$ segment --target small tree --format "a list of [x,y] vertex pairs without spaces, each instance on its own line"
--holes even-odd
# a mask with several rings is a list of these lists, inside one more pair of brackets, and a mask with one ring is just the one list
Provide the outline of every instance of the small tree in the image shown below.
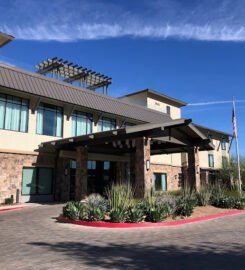
[[[238,177],[237,162],[235,157],[233,156],[229,159],[227,159],[227,158],[223,160],[223,166],[221,170],[220,171],[220,178],[222,179],[223,183],[229,187],[237,186],[238,182]],[[241,178],[242,183],[243,183],[245,183],[245,157],[240,157]],[[243,188],[244,188],[244,184],[243,184]]]

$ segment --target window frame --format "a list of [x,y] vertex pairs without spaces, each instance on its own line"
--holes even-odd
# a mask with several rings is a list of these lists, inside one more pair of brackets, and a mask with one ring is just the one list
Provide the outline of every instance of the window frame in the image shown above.
[[166,106],[166,113],[169,115],[171,115],[171,106],[167,105]]
[[[112,130],[116,129],[116,119],[111,118],[107,117],[101,117],[98,122],[97,125],[97,131],[100,132],[104,132],[103,127],[104,129],[104,127],[103,123],[106,122],[110,122],[111,124],[114,123],[114,127],[111,129],[110,130]],[[102,126],[101,124],[102,130],[98,131],[98,127],[101,122]],[[108,130],[106,130],[106,131],[110,131]]]
[[[214,155],[212,154],[208,154],[208,164],[210,168],[214,168]],[[212,156],[212,160],[211,158]]]
[[[30,104],[29,99],[20,97],[18,96],[10,95],[2,93],[0,93],[0,96],[3,96],[4,98],[4,109],[3,124],[3,128],[0,128],[0,130],[12,131],[15,132],[28,133],[29,127],[29,112]],[[10,103],[9,99],[7,98],[11,98],[11,102],[12,101],[11,104],[15,104],[20,105],[20,113],[19,118],[20,118],[18,126],[18,130],[8,129],[10,128],[5,128],[6,116],[6,107],[8,103]],[[23,121],[21,117],[21,109],[25,106],[27,110],[26,123],[25,131],[22,131],[20,130],[22,121]],[[13,98],[17,98],[20,100],[20,104],[14,102]],[[12,121],[12,116],[11,118],[11,123]],[[26,103],[22,102],[25,101],[26,101]]]
[[[93,132],[93,115],[92,113],[88,113],[77,110],[76,110],[72,113],[71,118],[71,134],[73,130],[73,117],[75,117],[75,132],[76,134],[74,135],[72,133],[72,136],[79,136],[90,134]],[[78,116],[79,114],[81,118],[85,117],[86,119],[86,132],[85,134],[77,135],[77,124],[77,120],[79,116]],[[88,124],[89,120],[91,124],[91,130],[92,131],[88,132]]]
[[[22,173],[21,190],[21,195],[24,196],[40,196],[44,195],[45,196],[49,195],[53,195],[54,189],[54,168],[46,167],[38,167],[24,166],[22,169]],[[35,193],[33,194],[24,194],[23,191],[23,183],[24,169],[31,169],[36,170],[36,184]],[[50,193],[45,193],[40,194],[39,191],[39,170],[42,169],[50,169],[51,171],[51,189]]]
[[224,138],[222,138],[221,141],[221,150],[227,151],[226,150],[226,142]]
[[64,112],[63,107],[54,105],[52,104],[41,102],[40,103],[37,108],[36,113],[37,111],[37,114],[40,109],[40,106],[43,112],[43,116],[46,110],[47,112],[48,110],[53,111],[54,109],[55,113],[55,122],[56,134],[57,132],[57,116],[59,112],[61,113],[62,117],[61,130],[61,134],[60,136],[47,134],[44,134],[44,116],[43,119],[43,124],[42,122],[43,128],[42,133],[38,133],[38,117],[36,117],[36,134],[38,135],[42,135],[46,136],[62,138],[63,137],[64,129]]
[[[153,188],[155,192],[164,192],[168,191],[168,184],[167,177],[167,173],[163,172],[153,172],[153,182],[154,180],[153,184]],[[154,175],[160,175],[162,178],[162,175],[165,175],[165,184],[166,188],[165,190],[161,189],[162,190],[156,190],[155,182],[154,177]]]

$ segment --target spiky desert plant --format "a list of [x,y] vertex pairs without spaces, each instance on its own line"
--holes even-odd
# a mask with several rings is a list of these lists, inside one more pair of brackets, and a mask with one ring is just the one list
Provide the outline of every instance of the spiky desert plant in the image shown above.
[[196,193],[197,201],[199,206],[205,206],[209,204],[210,202],[211,197],[212,193],[212,188],[208,186],[201,186],[199,191],[197,192]]
[[88,220],[93,221],[100,221],[104,219],[107,209],[107,200],[104,198],[99,194],[92,194],[88,196],[85,204],[87,215]]
[[133,205],[133,190],[131,185],[129,184],[120,184],[122,183],[117,184],[113,183],[110,187],[106,188],[106,195],[108,199],[108,204],[110,212],[110,217],[112,222],[124,222],[127,220],[129,207]]

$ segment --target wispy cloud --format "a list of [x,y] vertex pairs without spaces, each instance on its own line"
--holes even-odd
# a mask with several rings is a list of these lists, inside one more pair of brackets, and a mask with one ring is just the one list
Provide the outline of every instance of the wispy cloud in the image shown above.
[[[201,102],[193,103],[189,103],[188,106],[205,106],[212,105],[227,104],[232,103],[231,99],[230,101],[226,100],[227,101],[217,101]],[[245,103],[245,100],[236,100],[236,103]]]
[[[1,24],[0,31],[6,32],[14,35],[17,39],[32,40],[53,40],[61,42],[79,40],[91,40],[122,37],[150,38],[161,39],[173,38],[182,39],[191,39],[207,41],[245,41],[245,1],[239,0],[221,0],[207,1],[194,1],[190,4],[182,3],[186,1],[174,0],[169,0],[135,1],[137,8],[132,7],[127,1],[117,2],[111,3],[107,1],[89,1],[87,0],[73,1],[71,5],[69,0],[51,1],[37,1],[23,0],[21,8],[18,1],[12,1],[6,8],[6,4],[0,3]],[[11,16],[14,20],[8,20]]]

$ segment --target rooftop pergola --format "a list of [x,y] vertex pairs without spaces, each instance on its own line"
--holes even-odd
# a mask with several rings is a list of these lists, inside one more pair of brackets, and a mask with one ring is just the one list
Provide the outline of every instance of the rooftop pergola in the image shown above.
[[93,153],[116,154],[123,154],[130,153],[135,151],[135,139],[143,137],[151,139],[151,155],[187,152],[189,147],[198,146],[200,151],[205,150],[213,150],[214,147],[210,140],[193,125],[190,119],[179,119],[166,123],[150,124],[152,123],[133,126],[110,131],[101,132],[58,140],[42,143],[39,147],[38,152],[52,152],[56,150],[65,150],[74,151],[78,146],[83,146],[87,148],[89,152]]
[[94,91],[99,88],[102,88],[104,94],[107,94],[108,87],[111,83],[112,78],[103,74],[97,72],[79,65],[73,63],[68,61],[61,58],[53,57],[55,58],[48,59],[42,62],[35,66],[37,69],[37,73],[44,75],[49,74],[58,79],[62,79],[63,81],[71,84],[76,82],[82,87]]

